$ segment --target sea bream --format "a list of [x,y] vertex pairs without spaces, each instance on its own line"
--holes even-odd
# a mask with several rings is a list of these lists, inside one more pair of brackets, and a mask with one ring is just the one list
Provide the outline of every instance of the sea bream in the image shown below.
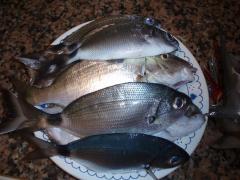
[[49,157],[57,155],[67,156],[73,158],[81,164],[90,169],[97,172],[120,172],[153,168],[172,168],[183,164],[189,160],[189,155],[183,149],[172,142],[159,137],[142,134],[122,133],[116,133],[112,134],[106,134],[90,136],[73,142],[66,145],[58,145],[41,140],[35,137],[29,136],[25,137],[41,148],[27,155],[26,158],[31,160]]
[[[44,88],[37,88],[32,86],[28,86],[24,83],[13,79],[12,81],[17,92],[31,104],[34,105],[46,106],[55,104],[56,106],[65,107],[74,100],[82,96],[95,91],[118,84],[130,82],[145,82],[165,84],[166,85],[174,88],[178,88],[182,85],[194,80],[194,73],[196,72],[196,68],[192,67],[189,63],[182,59],[170,54],[166,54],[158,56],[142,58],[137,60],[133,59],[106,61],[81,61],[65,71],[54,80],[55,76],[51,79],[43,79],[42,83],[43,85],[46,81],[49,85],[49,81],[54,81],[52,85]],[[30,78],[34,79],[34,75]]]
[[61,113],[53,114],[44,113],[26,102],[20,97],[16,97],[10,93],[6,93],[5,97],[9,108],[13,112],[14,116],[0,126],[0,134],[6,133],[27,127],[35,130],[42,129],[46,129],[56,127],[61,128],[79,137],[81,137],[95,134],[114,133],[120,133],[124,132],[133,133],[140,133],[153,134],[167,128],[168,127],[179,120],[186,119],[189,121],[199,120],[200,118],[204,123],[204,118],[198,107],[192,103],[191,99],[186,95],[171,88],[160,84],[144,83],[124,83],[105,88],[101,90],[83,96],[69,104]]
[[[173,142],[174,141],[178,139],[188,135],[194,132],[200,128],[203,124],[205,119],[201,116],[197,116],[196,118],[191,118],[191,120],[188,119],[190,118],[185,118],[183,115],[183,117],[179,119],[168,127],[156,133],[153,134]],[[49,128],[44,130],[50,140],[58,144],[64,145],[74,141],[80,139],[80,137],[78,137],[61,128],[53,127],[55,128]]]
[[[44,53],[37,57],[19,57],[19,60],[25,64],[30,65],[33,69],[37,69],[42,74],[52,76],[50,75],[56,74],[69,67],[73,63],[80,60],[98,60],[96,61],[135,58],[139,58],[169,53],[177,50],[179,46],[178,41],[169,33],[161,28],[159,23],[155,19],[142,17],[138,16],[124,15],[122,16],[117,16],[102,18],[96,20],[89,23],[65,38],[59,44],[50,46]],[[38,81],[36,78],[34,84]]]

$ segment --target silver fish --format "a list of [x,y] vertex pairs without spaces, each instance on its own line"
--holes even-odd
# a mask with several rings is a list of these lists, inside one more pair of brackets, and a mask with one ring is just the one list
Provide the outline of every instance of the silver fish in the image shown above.
[[[196,131],[197,130],[202,126],[204,122],[204,118],[201,117],[203,116],[198,116],[198,118],[192,118],[189,122],[189,118],[186,118],[184,117],[180,119],[180,118],[174,123],[173,123],[168,127],[153,135],[155,135],[161,137],[170,141],[174,141]],[[52,142],[56,142],[58,144],[63,144],[61,145],[67,144],[74,141],[79,139],[81,137],[77,137],[77,136],[72,134],[61,128],[57,128],[55,127],[53,128],[49,128],[44,131],[48,136],[51,140]]]
[[37,129],[47,129],[52,127],[56,127],[64,129],[79,137],[97,134],[123,132],[134,133],[138,132],[142,133],[151,134],[161,131],[180,119],[185,118],[189,121],[200,118],[204,119],[202,114],[198,107],[192,103],[191,99],[186,95],[164,85],[147,83],[126,83],[109,87],[83,96],[73,102],[64,109],[62,113],[54,114],[47,114],[35,108],[20,98],[8,93],[4,96],[12,111],[14,111],[15,116],[0,127],[0,134],[2,134],[26,127]]
[[75,32],[63,39],[61,43],[57,45],[53,45],[46,51],[55,54],[70,54],[74,53],[75,55],[71,57],[70,62],[81,59],[90,60],[107,60],[114,59],[137,58],[149,56],[153,56],[167,53],[171,52],[177,49],[179,44],[175,38],[167,32],[161,28],[159,22],[153,18],[137,16],[124,15],[122,16],[117,16],[101,18],[91,22],[81,28]]
[[[178,41],[169,33],[162,29],[157,21],[153,19],[136,16],[118,16],[116,17],[112,17],[100,19],[96,21],[91,22],[69,36],[59,44],[51,46],[44,54],[35,59],[30,57],[20,57],[19,60],[23,63],[34,69],[37,69],[40,73],[47,77],[54,75],[57,75],[73,63],[80,60],[95,60],[99,61],[104,60],[108,60],[132,58],[139,58],[169,53],[178,49],[179,45]],[[33,83],[34,85],[38,84],[39,79],[35,79]]]
[[[55,81],[51,86],[41,89],[28,86],[16,80],[12,81],[20,95],[26,99],[31,105],[40,105],[55,104],[61,107],[64,107],[74,100],[89,93],[102,89],[106,87],[128,82],[141,82],[160,83],[175,88],[177,88],[184,84],[194,80],[194,73],[196,72],[196,68],[192,67],[189,63],[171,54],[157,56],[138,59],[128,59],[120,61],[81,61],[62,73]],[[46,82],[46,78],[43,82]]]

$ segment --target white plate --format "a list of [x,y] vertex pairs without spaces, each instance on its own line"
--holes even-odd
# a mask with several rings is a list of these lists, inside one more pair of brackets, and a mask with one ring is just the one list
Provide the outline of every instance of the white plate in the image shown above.
[[[152,179],[146,172],[145,170],[137,171],[130,173],[117,174],[105,173],[98,173],[83,166],[73,159],[60,156],[55,156],[50,158],[58,166],[68,173],[75,177],[79,179],[94,180],[131,180],[140,179],[138,180]],[[207,113],[209,109],[209,97],[206,82],[201,69],[199,65],[196,60],[186,46],[185,46],[180,42],[180,49],[176,53],[176,55],[184,59],[189,62],[198,69],[197,73],[196,73],[194,81],[183,86],[179,90],[190,96],[195,104],[200,108],[203,113]],[[207,120],[200,129],[195,132],[175,141],[175,143],[186,150],[189,154],[193,153],[202,137],[207,124]],[[75,27],[66,32],[56,39],[52,44],[57,44],[68,35],[77,30],[89,22],[82,24]],[[167,175],[177,168],[172,168],[170,169],[155,169],[154,172],[157,177],[161,178]],[[36,136],[43,139],[48,139],[46,135],[41,132],[36,132]]]

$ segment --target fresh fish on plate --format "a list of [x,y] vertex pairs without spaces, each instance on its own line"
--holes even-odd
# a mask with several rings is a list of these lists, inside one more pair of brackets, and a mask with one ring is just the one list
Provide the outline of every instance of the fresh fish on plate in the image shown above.
[[204,121],[204,117],[198,107],[192,103],[191,99],[186,95],[171,88],[160,84],[144,83],[125,83],[106,88],[86,95],[74,101],[65,108],[61,113],[53,114],[47,114],[35,108],[19,97],[17,98],[9,92],[4,96],[9,104],[9,108],[13,110],[15,116],[10,120],[1,126],[0,130],[0,134],[2,134],[24,128],[43,129],[47,129],[52,127],[56,127],[64,129],[78,137],[86,136],[95,134],[114,133],[121,132],[153,134],[167,128],[173,123],[184,118],[193,121],[200,118]]
[[[203,125],[204,121],[204,120],[201,115],[196,118],[192,118],[190,121],[189,118],[183,118],[179,119],[174,123],[173,123],[168,127],[165,129],[161,130],[161,131],[154,134],[155,135],[159,137],[161,137],[170,141],[174,141],[185,136],[189,135],[189,134],[194,132],[200,128]],[[77,137],[77,136],[72,134],[61,128],[57,128],[56,127],[52,128],[49,128],[44,131],[52,142],[56,142],[55,143],[64,145],[79,139],[81,137]]]
[[[176,56],[168,54],[158,56],[139,59],[128,59],[120,61],[81,61],[65,71],[56,78],[52,85],[45,88],[38,88],[26,85],[26,84],[13,79],[12,81],[16,89],[20,93],[19,95],[27,100],[31,105],[43,105],[54,104],[61,107],[64,107],[74,100],[82,96],[95,91],[118,84],[130,82],[145,82],[165,84],[166,85],[174,88],[178,88],[182,85],[194,80],[194,73],[196,72],[196,68],[192,67],[189,63]],[[49,81],[44,78],[42,84]]]
[[90,136],[73,142],[66,145],[58,145],[47,142],[31,136],[26,137],[41,148],[38,150],[34,151],[26,156],[27,159],[36,159],[49,157],[57,155],[66,156],[80,160],[80,163],[88,168],[98,172],[105,172],[109,171],[113,172],[137,170],[153,168],[172,168],[181,165],[189,160],[189,155],[182,148],[171,142],[162,138],[143,134],[127,133],[116,133],[112,134],[106,134]]
[[30,66],[33,69],[37,70],[46,76],[49,75],[57,74],[67,68],[73,63],[80,60],[95,60],[99,61],[104,60],[108,60],[132,58],[139,58],[169,53],[177,50],[179,46],[178,41],[169,33],[161,28],[159,23],[155,19],[136,16],[125,15],[125,16],[108,17],[99,19],[84,26],[69,36],[57,45],[53,45],[44,53],[38,57],[19,57],[19,60],[23,63]]

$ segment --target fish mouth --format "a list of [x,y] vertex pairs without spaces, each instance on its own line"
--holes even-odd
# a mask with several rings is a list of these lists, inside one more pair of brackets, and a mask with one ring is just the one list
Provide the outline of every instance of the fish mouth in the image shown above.
[[195,105],[194,104],[190,104],[187,108],[185,114],[185,116],[189,117],[189,118],[198,114],[202,114],[201,110]]

